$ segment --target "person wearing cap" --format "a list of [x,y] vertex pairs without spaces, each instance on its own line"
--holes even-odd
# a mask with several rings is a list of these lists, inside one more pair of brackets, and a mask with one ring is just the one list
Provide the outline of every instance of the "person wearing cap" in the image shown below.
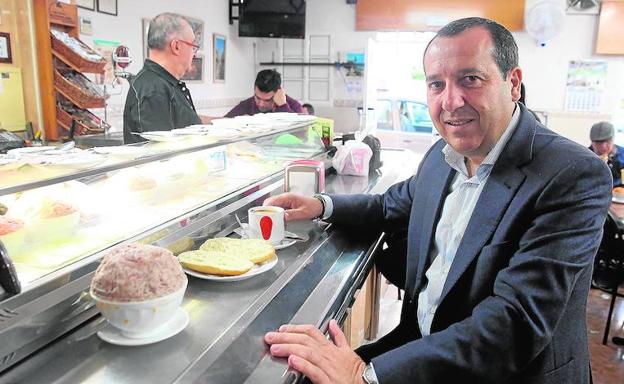
[[224,116],[229,118],[242,115],[253,115],[259,113],[284,112],[303,113],[302,107],[300,103],[287,95],[281,85],[281,75],[276,71],[272,69],[267,69],[258,72],[255,82],[254,91],[254,96],[242,101]]
[[602,160],[606,162],[610,169],[612,174],[614,187],[622,183],[621,174],[622,168],[624,168],[624,148],[621,147],[613,143],[614,133],[614,128],[612,124],[608,122],[603,121],[594,124],[591,128],[590,135],[591,144],[589,148],[591,150],[599,156]]

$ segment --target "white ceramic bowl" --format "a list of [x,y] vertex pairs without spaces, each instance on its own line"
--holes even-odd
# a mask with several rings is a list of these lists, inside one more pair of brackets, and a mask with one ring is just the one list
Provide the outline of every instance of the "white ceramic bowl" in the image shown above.
[[182,302],[187,285],[186,281],[184,286],[177,291],[167,295],[153,299],[137,302],[115,302],[99,298],[91,291],[91,295],[101,313],[108,321],[112,325],[120,330],[124,336],[131,338],[145,338],[156,332],[171,319]]

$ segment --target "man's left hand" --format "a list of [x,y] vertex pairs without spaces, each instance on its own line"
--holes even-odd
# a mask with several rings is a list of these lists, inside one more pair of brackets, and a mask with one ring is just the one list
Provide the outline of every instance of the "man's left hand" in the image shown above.
[[308,377],[314,384],[323,384],[338,383],[343,384],[354,383],[363,384],[362,374],[366,365],[356,353],[352,351],[345,336],[334,319],[329,322],[329,331],[332,341],[328,340],[320,330],[311,325],[282,325],[277,332],[270,332],[265,335],[265,340],[270,346],[270,353],[276,357],[287,357],[289,366]]
[[275,93],[273,97],[273,100],[276,106],[280,107],[286,104],[287,100],[286,99],[286,95],[284,89],[280,87]]

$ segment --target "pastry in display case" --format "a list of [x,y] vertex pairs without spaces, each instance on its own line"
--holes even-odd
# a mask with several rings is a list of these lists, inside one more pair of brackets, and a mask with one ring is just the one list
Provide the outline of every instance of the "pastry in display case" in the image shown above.
[[[266,150],[266,146],[275,146],[280,136],[293,133],[304,138],[312,120],[238,132],[236,139],[210,135],[210,127],[169,140],[155,140],[130,146],[81,150],[76,148],[62,149],[46,148],[39,151],[17,151],[8,155],[9,162],[0,166],[0,203],[4,209],[0,218],[0,238],[21,286],[21,293],[13,294],[6,288],[0,299],[0,309],[21,314],[34,310],[33,317],[66,324],[52,327],[48,332],[26,332],[18,325],[31,322],[34,318],[19,315],[13,320],[14,327],[4,327],[0,322],[0,337],[18,338],[18,343],[0,347],[0,352],[10,352],[19,357],[75,326],[65,312],[61,321],[54,316],[65,307],[76,316],[83,316],[96,310],[92,302],[77,308],[76,300],[89,284],[98,265],[105,271],[106,265],[99,262],[105,254],[117,264],[129,254],[163,254],[171,256],[182,271],[174,253],[184,261],[182,265],[197,272],[203,270],[201,265],[223,265],[223,275],[235,274],[226,260],[217,261],[225,252],[217,250],[202,251],[198,248],[223,227],[209,230],[196,223],[210,217],[223,215],[216,207],[235,196],[241,196],[253,203],[251,196],[263,185],[276,184],[288,159]],[[240,258],[240,264],[247,264],[247,270],[238,270],[239,274],[258,269],[269,261],[276,263],[275,250],[268,244],[265,249],[250,239],[229,248],[247,251],[255,249],[254,257]],[[126,272],[117,270],[115,278],[100,275],[91,287],[101,312],[106,307],[105,302],[119,299],[102,293],[100,284],[110,284],[114,281],[127,281]],[[320,155],[325,152],[321,141],[288,146],[289,155],[300,150],[300,156]],[[49,298],[44,306],[32,304],[43,295]],[[174,234],[195,226],[195,230],[178,238]],[[97,162],[81,161],[96,158]],[[125,290],[122,285],[116,292]],[[158,291],[157,297],[165,295]]]

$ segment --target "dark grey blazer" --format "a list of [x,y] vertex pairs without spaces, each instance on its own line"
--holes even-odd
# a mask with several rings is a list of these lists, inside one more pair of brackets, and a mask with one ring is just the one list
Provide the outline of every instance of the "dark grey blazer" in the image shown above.
[[357,351],[366,361],[372,360],[380,383],[574,383],[590,383],[590,375],[585,313],[593,260],[601,238],[602,229],[610,199],[612,182],[608,168],[590,151],[546,129],[521,105],[521,116],[518,126],[495,165],[478,201],[452,265],[431,328],[431,335],[422,338],[416,319],[417,297],[425,282],[434,232],[448,188],[455,172],[445,161],[441,150],[446,143],[439,141],[425,156],[416,176],[393,186],[383,195],[332,196],[334,204],[333,223],[349,225],[356,223],[392,230],[408,227],[406,294],[399,326],[384,338]]

